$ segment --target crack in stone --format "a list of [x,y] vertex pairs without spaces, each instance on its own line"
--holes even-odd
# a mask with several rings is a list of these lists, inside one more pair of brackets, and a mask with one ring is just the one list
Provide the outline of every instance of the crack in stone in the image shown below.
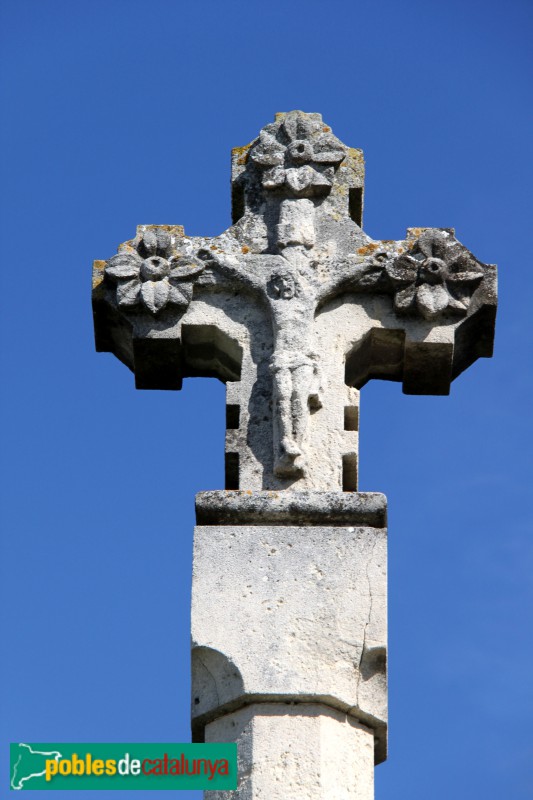
[[196,654],[196,657],[200,663],[205,669],[213,680],[217,703],[220,705],[220,699],[218,691],[217,683],[215,677],[211,671],[207,666],[200,656],[200,655]]
[[362,678],[361,669],[366,647],[366,642],[367,630],[372,618],[373,602],[373,598],[370,578],[369,573],[369,567],[373,562],[377,540],[377,536],[373,542],[370,556],[365,567],[365,575],[368,587],[368,594],[370,599],[369,606],[368,617],[363,630],[363,643],[357,669],[356,698],[358,708],[360,704],[359,694],[361,679]]

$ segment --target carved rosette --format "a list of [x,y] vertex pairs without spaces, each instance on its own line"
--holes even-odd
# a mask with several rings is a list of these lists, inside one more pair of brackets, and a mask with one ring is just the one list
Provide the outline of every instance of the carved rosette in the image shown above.
[[294,197],[308,197],[328,193],[333,185],[334,171],[346,157],[346,148],[317,117],[297,111],[284,114],[279,120],[262,128],[258,141],[250,151],[250,159],[262,169],[262,186],[269,190],[284,190]]
[[359,281],[361,286],[375,286],[384,279],[388,290],[394,291],[394,308],[397,313],[421,316],[427,320],[433,320],[445,313],[461,316],[466,316],[474,290],[483,278],[484,272],[482,266],[466,248],[458,242],[449,231],[428,228],[415,242],[409,251],[391,260],[385,251],[376,254],[369,262]]
[[134,244],[126,244],[118,254],[107,261],[104,272],[106,280],[115,287],[115,296],[118,307],[124,310],[148,311],[155,316],[168,306],[180,307],[184,311],[192,299],[193,281],[205,267],[204,262],[178,252],[168,231],[160,228],[146,230]]

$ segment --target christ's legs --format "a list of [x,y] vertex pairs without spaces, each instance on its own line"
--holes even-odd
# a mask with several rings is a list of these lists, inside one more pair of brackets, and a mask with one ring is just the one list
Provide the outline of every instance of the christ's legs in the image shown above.
[[295,384],[294,370],[289,367],[279,367],[274,370],[273,383],[274,407],[275,413],[274,417],[275,439],[277,443],[277,455],[274,473],[281,477],[289,477],[301,474],[302,470],[300,441],[297,433],[300,423],[298,418],[300,398],[297,386]]
[[300,451],[294,439],[293,430],[293,419],[292,406],[293,384],[292,370],[288,367],[279,367],[274,370],[273,375],[274,418],[275,438],[278,442],[276,463],[274,471],[279,476],[283,477],[295,474],[294,462],[295,458],[300,455]]
[[[293,369],[292,374],[292,393],[291,404],[293,420],[293,428],[294,438],[300,450],[301,450],[308,424],[309,414],[309,401],[314,388],[315,369],[313,364],[304,364]],[[297,460],[296,466],[303,467],[303,460],[301,456]]]
[[320,404],[318,391],[316,366],[307,360],[301,365],[290,367],[279,367],[274,370],[273,388],[275,415],[274,423],[275,429],[275,438],[278,444],[275,472],[280,477],[296,476],[304,472],[305,462],[302,447],[307,427],[310,407],[319,408]]

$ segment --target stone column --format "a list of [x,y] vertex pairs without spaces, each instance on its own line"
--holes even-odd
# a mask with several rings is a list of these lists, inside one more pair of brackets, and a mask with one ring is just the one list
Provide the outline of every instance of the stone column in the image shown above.
[[192,614],[193,671],[192,680],[193,738],[197,741],[237,741],[239,745],[239,789],[222,795],[243,800],[301,798],[370,800],[373,796],[373,768],[386,756],[386,500],[380,494],[321,492],[234,492],[206,492],[198,495],[194,550]]
[[372,800],[374,796],[374,732],[360,723],[352,716],[323,704],[309,703],[261,703],[245,706],[239,710],[221,717],[206,726],[206,742],[237,741],[239,784],[236,792],[205,792],[206,800],[225,800],[231,796],[239,800],[251,798],[267,798],[271,800],[285,800],[297,797],[301,800]]

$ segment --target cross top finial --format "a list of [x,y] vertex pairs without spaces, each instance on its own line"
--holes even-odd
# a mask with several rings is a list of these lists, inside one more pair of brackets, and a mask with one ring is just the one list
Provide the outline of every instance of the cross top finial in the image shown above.
[[288,196],[297,197],[323,196],[330,193],[336,169],[346,156],[346,149],[338,139],[332,135],[330,128],[323,125],[321,115],[309,115],[299,111],[294,111],[286,114],[279,114],[275,123],[268,125],[261,130],[259,139],[250,150],[250,161],[258,165],[262,170],[261,183],[264,188],[271,191],[279,191]]
[[332,132],[331,128],[324,123],[320,114],[291,111],[276,114],[275,122],[266,125],[260,132],[258,138],[245,147],[235,148],[232,155],[233,215],[234,223],[248,210],[255,214],[263,203],[274,203],[283,199],[313,198],[317,202],[327,197],[333,212],[350,217],[360,226],[362,222],[362,209],[364,178],[364,163],[362,150],[346,147]]

